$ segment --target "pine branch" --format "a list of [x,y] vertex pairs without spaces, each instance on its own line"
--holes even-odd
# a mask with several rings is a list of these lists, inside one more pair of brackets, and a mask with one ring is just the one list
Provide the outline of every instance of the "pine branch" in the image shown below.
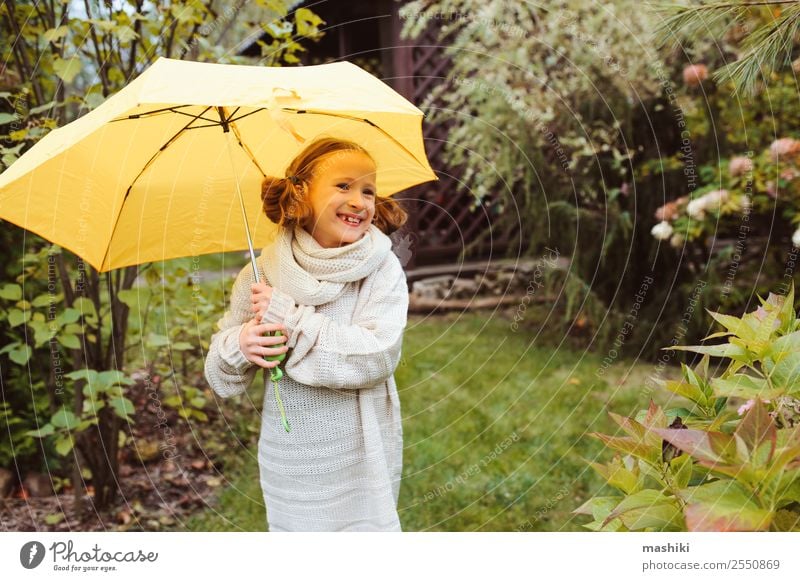
[[767,76],[769,72],[791,62],[792,51],[800,26],[800,1],[786,8],[775,21],[756,30],[744,43],[745,54],[736,61],[720,68],[713,75],[714,80],[718,82],[731,81],[734,85],[734,96],[741,91],[753,95],[757,90],[757,82],[760,76]]
[[683,39],[707,37],[720,38],[732,27],[742,22],[751,10],[767,7],[783,6],[781,13],[773,22],[760,26],[742,44],[744,54],[739,59],[720,68],[713,75],[714,80],[719,83],[730,81],[734,86],[733,96],[742,91],[753,95],[757,90],[759,77],[768,75],[774,70],[790,61],[795,40],[800,29],[800,0],[773,0],[769,1],[747,1],[739,2],[711,1],[696,5],[657,5],[657,10],[665,13],[664,19],[654,32],[654,40],[659,47],[669,44],[672,50],[678,47]]

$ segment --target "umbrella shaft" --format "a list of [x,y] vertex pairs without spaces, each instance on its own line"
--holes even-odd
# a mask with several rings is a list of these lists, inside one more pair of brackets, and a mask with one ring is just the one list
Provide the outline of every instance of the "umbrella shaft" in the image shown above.
[[226,131],[228,148],[227,147],[231,163],[234,179],[242,213],[249,250],[251,262],[254,274],[255,283],[260,283],[260,278],[257,266],[247,215],[244,201],[235,167],[232,151],[231,141],[234,137],[233,132]]

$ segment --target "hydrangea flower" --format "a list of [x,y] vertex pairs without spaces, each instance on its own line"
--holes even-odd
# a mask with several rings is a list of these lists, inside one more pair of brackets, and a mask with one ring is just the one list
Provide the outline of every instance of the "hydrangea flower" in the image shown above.
[[690,217],[698,219],[704,218],[705,214],[705,201],[703,197],[692,200],[687,206],[687,213]]
[[708,78],[708,69],[706,65],[702,64],[687,65],[683,70],[683,79],[685,84],[690,87],[694,87],[699,86],[702,82]]
[[743,156],[736,156],[731,159],[729,163],[729,172],[731,176],[735,177],[752,171],[754,166],[751,158]]
[[796,247],[800,247],[800,228],[799,228],[793,233],[792,238],[792,244]]
[[770,146],[769,150],[774,160],[778,160],[800,152],[800,142],[792,138],[782,138],[773,142]]
[[654,226],[651,230],[651,234],[658,240],[664,240],[669,239],[673,232],[672,226],[666,221],[662,221]]

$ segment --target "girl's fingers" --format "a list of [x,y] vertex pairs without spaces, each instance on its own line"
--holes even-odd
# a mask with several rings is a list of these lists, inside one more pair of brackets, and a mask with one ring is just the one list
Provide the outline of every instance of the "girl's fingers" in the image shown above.
[[253,331],[258,335],[264,335],[268,332],[271,333],[279,329],[284,336],[288,335],[288,331],[284,325],[272,323],[262,323],[254,326]]
[[276,366],[280,362],[276,361],[268,361],[260,357],[256,356],[252,359],[247,359],[259,366],[266,369],[270,369]]
[[253,351],[263,356],[272,356],[279,355],[288,351],[288,346],[282,346],[277,348],[261,347],[254,347]]

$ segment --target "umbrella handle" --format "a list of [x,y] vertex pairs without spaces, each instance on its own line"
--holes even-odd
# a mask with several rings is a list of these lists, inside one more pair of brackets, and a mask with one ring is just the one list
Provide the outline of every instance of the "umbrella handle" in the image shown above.
[[[270,374],[270,378],[273,383],[275,395],[281,415],[282,423],[287,433],[290,431],[290,426],[285,411],[278,387],[278,382],[283,377],[283,373],[279,366],[272,367]],[[286,353],[282,353],[277,355],[264,356],[264,360],[281,362],[286,358]],[[281,331],[277,330],[273,332],[268,332],[264,335],[276,337],[282,336]]]

